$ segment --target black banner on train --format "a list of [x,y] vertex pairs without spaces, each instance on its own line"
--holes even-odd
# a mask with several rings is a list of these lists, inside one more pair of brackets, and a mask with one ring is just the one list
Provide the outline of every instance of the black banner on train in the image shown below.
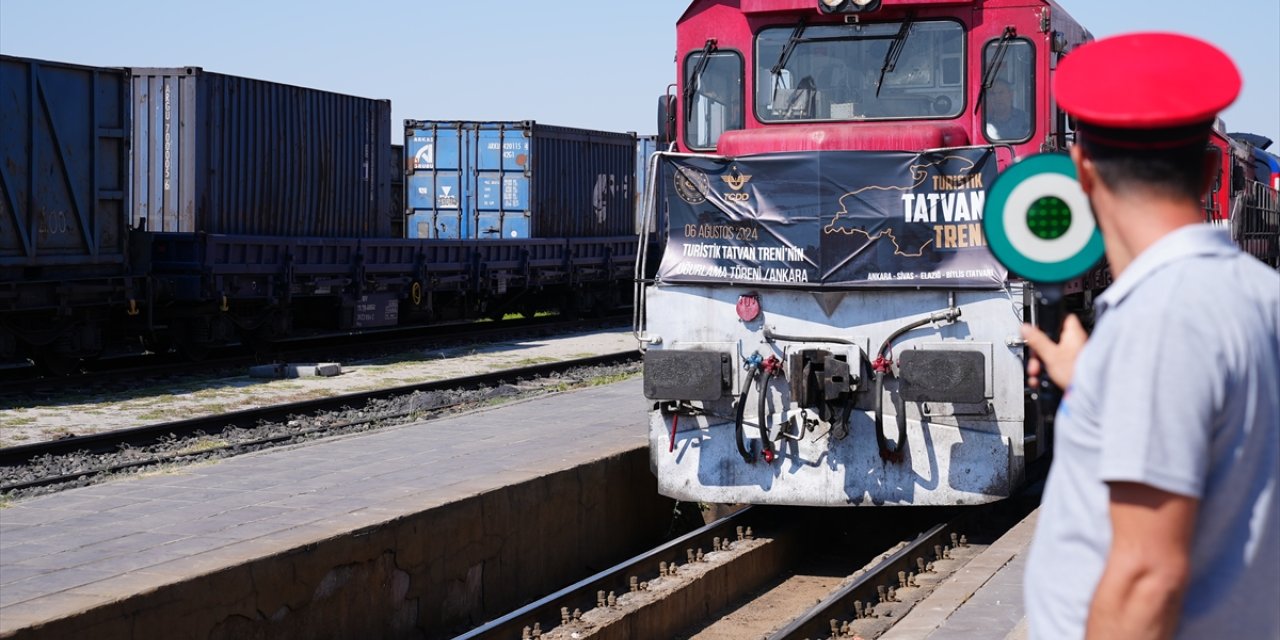
[[670,233],[658,276],[668,282],[725,282],[796,287],[829,286],[868,288],[920,287],[989,288],[1001,286],[1007,274],[985,246],[981,225],[987,188],[997,174],[996,159],[989,149],[962,149],[919,154],[899,152],[801,152],[734,158],[663,156],[660,165],[660,203],[665,203]]

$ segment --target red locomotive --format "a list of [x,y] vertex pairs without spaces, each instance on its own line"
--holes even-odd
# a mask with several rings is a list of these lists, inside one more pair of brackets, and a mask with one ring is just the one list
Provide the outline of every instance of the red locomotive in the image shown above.
[[[1074,138],[1072,123],[1053,101],[1051,77],[1060,60],[1092,36],[1054,1],[1042,0],[694,0],[677,22],[676,90],[659,101],[659,144],[672,150],[650,160],[649,227],[666,241],[661,254],[641,257],[636,334],[644,347],[652,463],[662,492],[684,500],[815,505],[973,504],[1007,497],[1021,482],[1028,462],[1043,453],[1046,416],[1026,393],[1020,323],[1036,320],[1035,288],[994,262],[981,229],[987,189],[998,174],[1022,157],[1066,148]],[[1206,200],[1206,216],[1247,228],[1274,251],[1275,215],[1247,198],[1258,183],[1238,171],[1241,145],[1223,134],[1215,137],[1224,174]],[[1068,306],[1083,310],[1108,279],[1102,270],[1068,286]],[[1031,229],[1041,240],[1064,234],[1060,210],[1047,204]]]

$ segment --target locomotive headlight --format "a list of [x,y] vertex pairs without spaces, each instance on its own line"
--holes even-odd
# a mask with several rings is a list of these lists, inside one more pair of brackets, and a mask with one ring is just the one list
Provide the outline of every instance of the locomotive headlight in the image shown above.
[[755,293],[748,293],[740,296],[738,301],[735,306],[735,310],[740,320],[745,323],[754,321],[760,316],[761,310],[759,295]]
[[879,8],[881,0],[819,0],[819,8],[822,13],[857,13],[874,11]]

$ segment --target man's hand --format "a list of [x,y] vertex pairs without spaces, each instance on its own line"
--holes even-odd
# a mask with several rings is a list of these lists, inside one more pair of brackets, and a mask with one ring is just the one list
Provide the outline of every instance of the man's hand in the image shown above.
[[1030,324],[1023,324],[1022,334],[1033,353],[1027,364],[1027,371],[1030,387],[1035,388],[1040,387],[1040,376],[1045,373],[1051,381],[1063,390],[1068,388],[1072,380],[1076,358],[1087,340],[1088,336],[1077,316],[1073,314],[1067,316],[1063,324],[1059,341],[1055,342],[1046,334]]

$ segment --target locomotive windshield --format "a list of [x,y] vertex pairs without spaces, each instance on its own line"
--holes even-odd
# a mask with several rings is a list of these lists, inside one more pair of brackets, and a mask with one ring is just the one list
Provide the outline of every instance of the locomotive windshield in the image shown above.
[[863,24],[815,25],[800,29],[790,25],[763,29],[756,38],[756,73],[754,109],[762,122],[937,118],[957,117],[963,110],[964,80],[963,64],[964,32],[962,24],[950,21],[922,21]]

